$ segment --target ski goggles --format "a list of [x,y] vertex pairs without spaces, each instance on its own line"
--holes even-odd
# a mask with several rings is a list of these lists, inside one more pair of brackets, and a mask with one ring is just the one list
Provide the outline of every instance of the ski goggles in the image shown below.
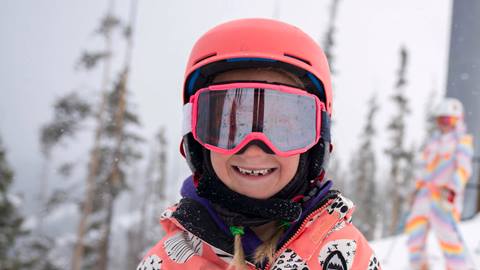
[[224,154],[235,154],[252,141],[259,140],[271,149],[278,156],[288,156],[305,152],[317,143],[321,136],[322,118],[327,119],[326,105],[316,96],[300,89],[283,85],[270,84],[264,83],[239,82],[224,84],[214,85],[198,90],[190,99],[189,103],[184,105],[184,118],[183,135],[187,135],[191,131],[196,141],[209,150]]
[[443,126],[448,126],[452,127],[456,125],[458,121],[458,117],[450,116],[440,116],[436,118],[437,124]]

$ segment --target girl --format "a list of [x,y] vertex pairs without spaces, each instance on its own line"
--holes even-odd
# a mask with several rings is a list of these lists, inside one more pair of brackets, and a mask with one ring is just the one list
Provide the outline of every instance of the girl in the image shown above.
[[194,45],[187,66],[184,84],[184,136],[181,150],[194,174],[183,183],[180,202],[164,212],[160,220],[167,234],[145,257],[137,269],[366,269],[380,269],[379,263],[364,237],[351,223],[353,204],[337,191],[330,190],[331,182],[325,179],[325,170],[332,147],[330,136],[330,120],[332,109],[332,94],[328,64],[322,51],[310,37],[296,27],[277,21],[266,19],[241,19],[221,24],[204,34]]
[[446,263],[446,269],[465,270],[474,268],[472,264],[468,259],[464,243],[460,234],[457,223],[460,219],[465,185],[471,175],[472,169],[471,161],[473,153],[472,136],[466,133],[463,118],[463,107],[459,100],[452,98],[446,98],[437,107],[434,112],[438,130],[426,144],[422,154],[423,167],[420,175],[416,182],[416,188],[413,198],[412,210],[407,220],[406,231],[408,235],[408,244],[412,269],[428,270],[425,241],[431,227],[439,240],[440,246],[444,254]]

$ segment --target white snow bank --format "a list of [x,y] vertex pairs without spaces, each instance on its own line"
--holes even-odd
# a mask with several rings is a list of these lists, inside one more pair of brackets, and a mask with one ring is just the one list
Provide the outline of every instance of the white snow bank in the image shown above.
[[[371,242],[376,254],[382,264],[382,268],[385,270],[405,270],[410,269],[408,262],[408,255],[406,243],[406,235],[399,235],[401,236],[387,238]],[[476,267],[475,269],[480,269],[480,214],[471,220],[462,222],[460,226],[460,230],[467,245],[469,255],[475,263]],[[431,230],[428,237],[427,247],[429,258],[430,269],[445,269],[443,256],[439,247],[434,233]]]

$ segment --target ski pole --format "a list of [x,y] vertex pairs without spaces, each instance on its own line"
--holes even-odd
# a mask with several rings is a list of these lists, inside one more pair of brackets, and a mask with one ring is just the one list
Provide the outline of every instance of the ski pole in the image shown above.
[[389,260],[392,253],[397,242],[400,237],[398,234],[402,232],[404,226],[409,213],[409,211],[405,211],[403,214],[401,219],[397,226],[394,237],[395,237],[390,244],[390,245],[385,256],[384,256],[383,260],[385,263]]

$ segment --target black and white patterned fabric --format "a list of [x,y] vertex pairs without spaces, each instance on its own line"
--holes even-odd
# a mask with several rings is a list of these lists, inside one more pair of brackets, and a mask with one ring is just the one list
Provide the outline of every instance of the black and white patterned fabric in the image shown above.
[[230,254],[224,251],[213,246],[210,246],[216,255],[222,260],[228,264],[230,264],[231,263],[233,259],[233,255]]
[[161,214],[160,216],[160,220],[162,220],[167,219],[172,217],[173,211],[174,210],[172,210],[168,208],[169,209],[164,210]]
[[169,258],[177,263],[182,264],[189,260],[192,256],[197,255],[201,256],[203,249],[203,242],[197,237],[187,232],[180,232],[167,239],[164,243],[164,248]]
[[346,198],[341,195],[337,195],[339,196],[327,207],[326,211],[331,215],[334,213],[338,213],[339,217],[340,218],[344,218],[347,214],[350,209],[354,207],[354,206],[353,202]]
[[356,241],[349,239],[341,239],[339,240],[334,240],[329,242],[324,246],[320,252],[318,259],[320,264],[324,270],[347,270],[351,268],[353,261],[355,257],[356,249]]
[[284,270],[288,269],[303,270],[309,270],[308,266],[306,264],[293,250],[289,249],[287,249],[279,256],[273,265],[271,269],[274,270]]
[[162,268],[162,263],[163,261],[156,255],[152,255],[148,257],[147,257],[137,266],[136,270],[161,270]]
[[373,253],[369,261],[368,270],[379,270],[380,268],[380,263],[379,261]]

